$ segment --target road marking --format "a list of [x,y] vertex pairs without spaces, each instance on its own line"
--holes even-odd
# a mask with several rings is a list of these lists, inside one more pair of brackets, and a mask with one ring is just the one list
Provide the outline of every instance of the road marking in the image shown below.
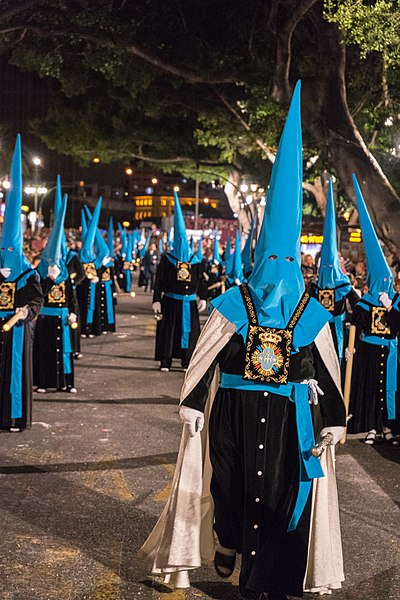
[[117,467],[117,462],[115,456],[111,455],[106,455],[96,465],[93,471],[89,471],[85,473],[85,482],[88,487],[94,489],[98,492],[121,500],[130,502],[135,496],[129,488],[122,470]]
[[154,500],[158,502],[166,502],[170,494],[172,483],[172,479],[175,469],[175,464],[164,464],[162,465],[169,475],[170,475],[171,479],[165,487],[159,492],[154,496]]
[[148,337],[154,337],[156,332],[156,321],[153,319],[146,321],[145,326],[145,335]]
[[120,591],[121,579],[119,575],[120,571],[123,541],[109,540],[107,547],[107,558],[110,563],[111,561],[111,566],[107,567],[101,563],[97,563],[96,570],[96,580],[94,592],[90,600],[119,600],[120,596]]

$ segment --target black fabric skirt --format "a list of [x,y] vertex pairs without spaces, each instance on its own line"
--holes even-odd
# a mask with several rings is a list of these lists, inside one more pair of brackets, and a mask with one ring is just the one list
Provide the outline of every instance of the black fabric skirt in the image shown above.
[[59,390],[68,386],[74,387],[74,368],[72,354],[71,357],[71,373],[64,375],[64,351],[62,331],[62,321],[60,317],[39,315],[37,319],[34,338],[33,357],[33,384],[40,388],[53,388]]
[[179,358],[187,365],[192,355],[200,333],[200,324],[196,301],[190,301],[191,321],[191,330],[189,338],[189,344],[187,349],[181,349],[181,343],[182,321],[182,301],[163,296],[161,303],[161,307],[163,319],[157,323],[156,340],[155,359],[159,360],[171,358]]
[[302,597],[304,573],[306,569],[311,499],[311,495],[295,532],[286,532],[296,502],[299,476],[299,465],[295,405],[287,398],[273,394],[266,396],[261,392],[220,389],[214,402],[210,419],[210,455],[213,471],[211,490],[215,505],[215,530],[221,544],[242,554],[240,581],[240,590],[243,596],[264,592]]
[[[101,335],[100,305],[96,297],[92,324],[88,324],[87,319],[90,302],[91,286],[89,280],[85,279],[77,288],[77,294],[81,324],[80,329],[82,334],[86,335],[90,334],[97,335]],[[99,284],[97,283],[95,293],[97,297],[97,289]]]

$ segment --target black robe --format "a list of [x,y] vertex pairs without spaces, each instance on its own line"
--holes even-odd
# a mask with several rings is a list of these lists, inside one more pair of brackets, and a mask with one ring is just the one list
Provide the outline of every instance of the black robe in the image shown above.
[[115,274],[114,267],[102,267],[98,270],[99,282],[97,285],[97,296],[96,300],[99,304],[99,308],[100,328],[101,332],[116,332],[115,317],[115,301],[114,294],[116,290],[115,285]]
[[[207,288],[207,297],[211,300],[219,296],[222,292],[222,265],[220,264],[217,265],[210,261],[207,266],[205,273],[206,277],[205,277]],[[215,284],[221,284],[218,286]]]
[[[43,296],[38,275],[33,271],[22,288],[16,290],[12,311],[17,307],[28,306],[28,318],[14,327],[24,327],[24,334],[22,358],[22,418],[13,419],[11,415],[11,402],[10,387],[12,375],[12,348],[14,332],[14,328],[7,332],[3,331],[2,326],[11,317],[1,318],[2,309],[0,312],[0,429],[20,428],[25,429],[31,427],[32,417],[32,353],[33,321],[38,315],[43,304]],[[0,275],[0,284],[9,282]]]
[[[61,316],[45,315],[41,313],[38,317],[35,329],[33,352],[33,384],[39,388],[60,390],[69,387],[74,387],[74,369],[72,351],[68,353],[69,358],[65,357],[65,340]],[[68,313],[74,312],[73,285],[69,276],[65,281],[65,295],[60,302],[52,301],[55,286],[54,281],[49,278],[42,279],[41,283],[44,297],[44,307],[52,309],[64,308],[68,309]],[[71,328],[68,326],[66,333],[69,338],[67,343],[70,343],[72,348]],[[66,370],[66,360],[71,368]],[[69,374],[64,372],[70,370]]]
[[167,256],[163,255],[157,270],[153,296],[153,302],[161,302],[161,311],[164,319],[157,322],[155,359],[159,360],[176,358],[181,359],[183,365],[187,366],[200,334],[200,323],[196,300],[190,301],[190,311],[191,327],[188,348],[181,348],[182,319],[183,301],[167,297],[164,293],[171,293],[186,296],[196,294],[202,299],[206,299],[207,292],[201,264],[197,263],[191,266],[191,281],[177,281],[176,267],[168,260]]
[[[387,347],[376,345],[361,341],[360,337],[362,333],[366,335],[371,335],[371,312],[362,308],[361,303],[354,308],[352,324],[356,326],[356,351],[354,358],[349,413],[353,416],[349,421],[347,429],[348,433],[356,433],[367,432],[373,429],[381,432],[383,426],[395,427],[395,422],[389,421],[388,417],[386,397],[386,385],[387,363],[389,351]],[[394,339],[400,333],[400,311],[394,308],[387,315],[387,322],[390,327],[391,334],[383,337],[387,339]],[[397,422],[400,417],[400,409],[399,404],[396,408]]]
[[[85,276],[82,282],[77,288],[77,298],[78,300],[82,335],[101,335],[100,303],[97,299],[99,283],[93,284],[89,278]],[[93,294],[94,296],[94,303],[93,316],[90,324],[88,321],[88,313]]]
[[85,278],[85,273],[81,262],[75,251],[68,250],[65,260],[72,285],[72,294],[71,311],[77,315],[78,328],[71,330],[73,353],[80,353],[81,349],[80,339],[81,327],[79,306],[76,289]]
[[[311,494],[295,531],[287,532],[296,499],[299,476],[299,465],[295,405],[287,398],[274,393],[220,388],[214,401],[209,424],[210,456],[213,469],[211,491],[215,506],[215,530],[221,544],[242,554],[240,581],[240,591],[245,597],[264,592],[302,596],[307,557]],[[291,356],[289,378],[290,382],[300,382],[308,378],[316,378],[325,395],[320,398],[320,415],[324,427],[345,424],[345,411],[342,399],[315,347],[310,345]],[[235,333],[197,385],[181,404],[203,411],[215,367],[218,363],[221,372],[243,376],[245,360],[245,346],[241,336]]]

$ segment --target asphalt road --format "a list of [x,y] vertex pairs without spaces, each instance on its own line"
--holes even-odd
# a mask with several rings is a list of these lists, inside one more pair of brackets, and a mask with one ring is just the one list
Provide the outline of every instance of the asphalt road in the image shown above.
[[[160,373],[153,359],[155,321],[151,315],[151,296],[140,291],[135,300],[125,297],[118,302],[118,333],[83,341],[84,358],[76,364],[77,395],[59,393],[35,394],[32,429],[21,433],[1,433],[0,439],[0,600],[176,600],[193,599],[238,600],[237,571],[229,582],[218,580],[211,569],[204,568],[193,573],[191,590],[187,592],[149,581],[145,565],[135,555],[156,521],[168,494],[181,431],[176,404],[184,374],[178,364],[169,374]],[[338,450],[337,465],[346,576],[343,589],[332,594],[335,600],[400,600],[400,451],[386,446],[366,447],[357,440],[352,440]]]

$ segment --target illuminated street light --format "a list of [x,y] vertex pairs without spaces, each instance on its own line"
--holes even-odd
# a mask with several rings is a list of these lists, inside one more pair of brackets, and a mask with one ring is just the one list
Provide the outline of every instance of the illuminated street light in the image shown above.
[[247,184],[242,184],[240,187],[240,191],[244,193],[246,193],[248,190],[249,189]]
[[156,178],[152,178],[151,183],[155,185],[156,184],[158,183],[158,179]]
[[31,186],[27,186],[24,188],[24,192],[28,195],[35,194],[37,190],[36,187]]
[[258,184],[253,183],[253,184],[250,185],[250,188],[252,192],[256,192],[258,188]]
[[94,157],[93,159],[93,163],[97,163],[96,164],[100,163],[100,158],[98,157]]
[[38,187],[37,189],[37,193],[41,195],[43,195],[47,194],[48,190],[48,188],[43,186],[44,187]]
[[33,164],[37,167],[41,165],[41,159],[39,157],[35,156],[32,160]]
[[131,167],[127,167],[125,170],[126,175],[130,176],[131,175],[133,174],[133,169]]
[[207,198],[204,198],[204,203],[209,203],[209,198],[205,197]]
[[6,190],[10,188],[11,184],[9,180],[4,180],[2,184],[2,185]]
[[179,186],[174,186],[173,190],[176,192],[179,192],[180,190]]

